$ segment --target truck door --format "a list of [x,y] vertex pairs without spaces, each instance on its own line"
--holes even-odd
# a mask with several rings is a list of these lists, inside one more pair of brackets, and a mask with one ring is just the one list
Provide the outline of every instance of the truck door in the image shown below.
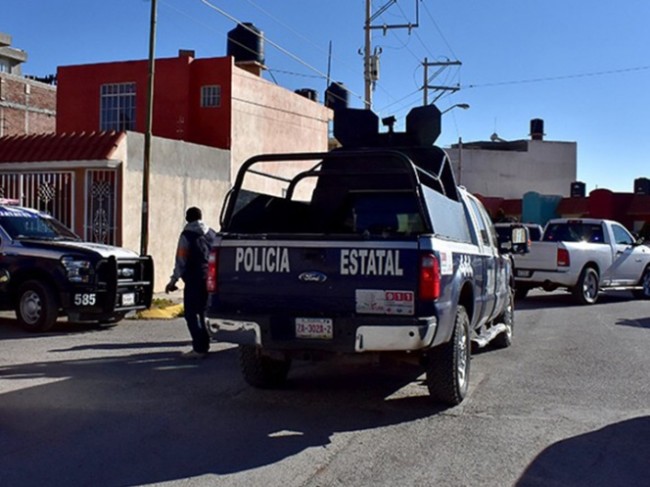
[[614,223],[611,226],[611,232],[613,255],[613,261],[612,265],[608,271],[613,284],[624,285],[629,285],[636,284],[639,280],[644,267],[643,263],[650,259],[650,250],[647,246],[641,245],[635,245],[634,239],[625,228],[618,224]]
[[496,307],[497,301],[497,270],[496,265],[498,260],[496,236],[491,225],[491,221],[480,203],[472,197],[468,195],[469,207],[474,218],[479,232],[477,236],[479,251],[479,255],[475,264],[475,290],[480,306],[480,311],[479,318],[476,323],[481,324],[489,319],[492,315]]

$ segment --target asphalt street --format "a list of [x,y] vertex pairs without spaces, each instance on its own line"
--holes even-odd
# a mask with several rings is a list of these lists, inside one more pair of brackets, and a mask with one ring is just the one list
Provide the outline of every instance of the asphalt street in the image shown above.
[[517,306],[514,342],[510,349],[477,352],[472,358],[469,397],[458,407],[445,409],[430,402],[419,370],[409,367],[382,367],[327,364],[294,364],[286,389],[273,391],[252,389],[241,379],[235,347],[217,343],[208,358],[198,361],[181,360],[180,353],[190,348],[184,320],[125,320],[111,327],[63,323],[47,334],[26,334],[9,315],[0,319],[0,486],[8,486],[274,486],[650,486],[650,302],[633,300],[626,294],[603,297],[595,306],[575,306],[567,293],[533,294]]

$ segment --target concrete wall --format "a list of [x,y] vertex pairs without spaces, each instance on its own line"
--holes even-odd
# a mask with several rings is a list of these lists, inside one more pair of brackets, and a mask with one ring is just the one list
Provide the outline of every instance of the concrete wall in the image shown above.
[[459,164],[459,152],[456,147],[446,150],[450,158],[458,183],[464,185],[470,192],[488,196],[507,198],[522,198],[525,193],[532,191],[544,194],[570,195],[570,184],[577,179],[577,144],[573,142],[532,141],[527,141],[528,151],[507,151],[470,148],[462,147],[461,164]]
[[[150,162],[150,183],[149,230],[148,253],[153,257],[156,271],[155,292],[163,291],[173,269],[176,246],[185,222],[184,218],[186,207],[197,206],[202,209],[204,222],[215,229],[219,229],[219,216],[224,197],[230,186],[230,151],[155,137],[152,141],[152,154]],[[142,179],[144,144],[144,135],[136,132],[127,132],[125,155],[123,160],[122,211],[123,246],[139,252],[140,245],[142,202]]]
[[233,178],[243,162],[251,156],[266,153],[293,152],[311,152],[328,151],[328,120],[333,117],[332,111],[322,105],[287,90],[235,66],[233,70],[232,89],[232,146]]

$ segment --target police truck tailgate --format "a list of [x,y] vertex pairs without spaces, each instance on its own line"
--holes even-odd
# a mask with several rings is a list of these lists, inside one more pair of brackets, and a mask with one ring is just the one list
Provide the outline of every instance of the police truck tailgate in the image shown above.
[[[381,241],[310,241],[282,240],[248,241],[223,239],[219,248],[218,266],[219,270],[218,297],[221,310],[248,316],[265,315],[290,318],[305,318],[304,323],[311,323],[307,318],[331,318],[355,314],[413,316],[415,312],[418,276],[418,240]],[[309,334],[310,327],[306,327],[305,334]]]

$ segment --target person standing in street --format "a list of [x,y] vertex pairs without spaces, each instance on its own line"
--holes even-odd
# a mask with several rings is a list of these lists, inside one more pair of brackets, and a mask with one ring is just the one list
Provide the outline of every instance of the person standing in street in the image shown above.
[[184,316],[192,339],[192,350],[182,354],[184,358],[203,358],[209,351],[210,341],[206,326],[205,315],[208,295],[206,283],[209,253],[216,237],[215,231],[207,226],[202,220],[202,211],[196,207],[191,207],[187,209],[185,218],[187,222],[179,237],[175,260],[175,265],[169,282],[165,288],[165,292],[169,293],[178,289],[176,285],[179,279],[183,280],[184,285],[183,292]]

